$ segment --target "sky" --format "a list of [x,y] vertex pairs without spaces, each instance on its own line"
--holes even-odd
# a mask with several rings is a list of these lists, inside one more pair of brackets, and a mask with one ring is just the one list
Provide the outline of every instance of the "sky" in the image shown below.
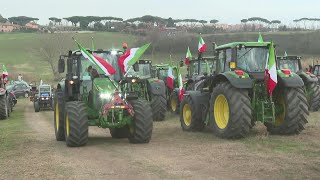
[[50,0],[2,0],[0,8],[0,13],[3,17],[24,16],[36,17],[40,19],[37,23],[44,25],[49,23],[48,17],[54,17],[63,18],[73,16],[110,16],[119,17],[126,19],[148,15],[159,16],[164,18],[183,19],[190,18],[208,20],[215,19],[219,20],[219,23],[236,24],[240,23],[241,18],[260,17],[270,20],[279,20],[287,24],[292,23],[292,20],[304,17],[313,18],[320,18],[319,9],[320,5],[320,1],[316,0],[135,0],[137,1],[129,0]]

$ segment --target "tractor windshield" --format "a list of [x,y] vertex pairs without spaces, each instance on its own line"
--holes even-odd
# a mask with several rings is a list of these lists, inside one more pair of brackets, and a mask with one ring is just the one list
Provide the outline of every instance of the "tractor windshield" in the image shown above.
[[245,48],[242,48],[237,50],[237,67],[242,69],[248,72],[263,72],[265,71],[265,67],[268,55],[268,48],[266,47],[249,47]]
[[[200,73],[198,71],[198,62],[194,62],[196,63],[193,63],[193,70],[194,68],[193,74],[201,74],[206,73],[204,72],[210,73],[208,72],[207,71],[207,64],[205,62],[201,62],[200,67]],[[209,66],[210,68],[210,63]]]
[[299,70],[299,64],[298,60],[279,60],[279,69],[289,69],[293,72],[298,72]]
[[43,86],[39,88],[39,91],[42,92],[50,92],[50,88],[51,90],[50,86]]
[[[117,72],[113,75],[111,75],[111,79],[112,78],[116,81],[120,81],[121,79],[120,72],[121,74],[121,72],[120,68],[118,64],[118,56],[116,55],[112,55],[111,53],[105,52],[101,52],[103,53],[94,53],[94,55],[99,57],[107,61],[116,71]],[[82,56],[81,57],[81,68],[80,73],[81,71],[82,76],[90,76],[88,71],[88,67],[91,66],[98,71],[99,74],[104,75],[105,73],[101,70],[97,66],[93,64],[88,60]]]
[[166,79],[168,76],[168,69],[159,69],[159,79]]
[[137,72],[133,70],[135,69],[131,68],[129,69],[128,74],[129,75],[134,76],[132,77],[137,77],[143,79],[150,78],[151,76],[151,64],[139,64],[139,71]]

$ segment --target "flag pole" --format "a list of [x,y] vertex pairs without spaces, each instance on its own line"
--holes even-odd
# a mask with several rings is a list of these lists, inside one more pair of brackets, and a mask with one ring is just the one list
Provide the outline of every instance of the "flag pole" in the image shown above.
[[[202,52],[198,52],[198,75],[200,75],[200,70],[201,68],[200,63],[202,56]],[[201,34],[200,32],[200,36],[201,38]]]

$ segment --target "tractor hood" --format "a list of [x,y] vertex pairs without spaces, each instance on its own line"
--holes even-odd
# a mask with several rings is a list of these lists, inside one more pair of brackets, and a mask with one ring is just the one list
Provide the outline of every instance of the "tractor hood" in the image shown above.
[[[103,99],[105,95],[107,99],[107,96],[110,96],[115,92],[116,88],[113,84],[110,79],[106,78],[95,78],[93,82],[93,87],[94,91],[98,93]],[[116,86],[118,85],[116,84],[115,84]]]

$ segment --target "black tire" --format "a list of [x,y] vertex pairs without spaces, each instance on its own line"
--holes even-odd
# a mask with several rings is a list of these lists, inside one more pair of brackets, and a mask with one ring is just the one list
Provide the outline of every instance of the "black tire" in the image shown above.
[[[246,90],[242,89],[238,89],[234,87],[228,82],[222,82],[215,87],[212,92],[210,102],[209,117],[210,125],[215,135],[221,138],[233,139],[242,138],[246,136],[249,132],[252,125],[252,110],[251,106],[250,99]],[[228,111],[228,115],[226,118],[226,111]],[[221,112],[225,109],[225,113]],[[228,104],[222,104],[223,102]],[[221,105],[220,107],[217,105]]]
[[67,146],[72,147],[78,147],[86,145],[88,141],[88,117],[87,113],[86,106],[83,102],[77,101],[66,102],[65,115],[65,134],[66,142]]
[[39,112],[40,110],[39,102],[37,100],[35,103],[34,101],[34,106],[35,112]]
[[128,126],[124,126],[126,127],[116,128],[109,128],[110,133],[112,137],[113,138],[128,138],[129,136],[129,130]]
[[137,99],[139,100],[133,100],[130,102],[134,110],[134,114],[133,121],[132,125],[129,128],[129,136],[128,138],[130,143],[148,143],[150,140],[152,135],[153,125],[152,113],[150,104],[146,101]]
[[[309,114],[308,108],[308,104],[303,88],[296,88],[282,87],[276,89],[273,95],[273,100],[275,103],[275,109],[280,109],[279,105],[283,104],[285,110],[283,114],[276,115],[276,124],[269,123],[265,123],[265,127],[266,126],[269,133],[272,134],[287,135],[298,134],[304,129],[304,125],[308,122],[307,118]],[[283,100],[283,103],[280,102]]]
[[[179,114],[180,110],[180,102],[178,94],[176,91],[173,91],[170,96],[169,103],[170,111],[175,114]],[[172,106],[177,105],[174,107]]]
[[152,108],[153,120],[156,121],[163,121],[165,119],[166,109],[167,102],[166,101],[165,95],[152,95],[151,108]]
[[7,96],[5,95],[1,95],[0,98],[0,120],[3,120],[8,118],[9,117],[8,114],[8,107]]
[[201,118],[201,112],[197,112],[199,111],[195,104],[190,96],[184,96],[184,97],[180,105],[180,120],[181,126],[183,131],[201,131],[204,129],[205,125]]
[[320,86],[316,83],[310,83],[308,88],[306,88],[310,90],[311,91],[306,93],[310,93],[309,101],[310,111],[313,111],[314,112],[319,110],[320,106]]
[[64,141],[65,139],[64,125],[64,121],[65,117],[64,114],[65,105],[63,93],[61,91],[57,91],[55,97],[56,98],[54,102],[55,102],[54,109],[54,124],[55,136],[57,141]]

